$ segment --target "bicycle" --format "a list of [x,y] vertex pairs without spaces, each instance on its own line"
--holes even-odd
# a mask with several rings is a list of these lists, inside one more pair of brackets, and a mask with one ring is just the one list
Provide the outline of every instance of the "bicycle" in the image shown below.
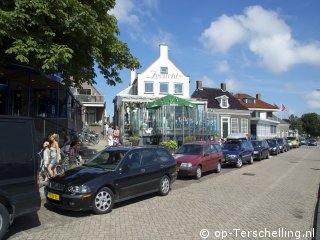
[[66,171],[73,168],[81,165],[82,163],[82,159],[80,155],[79,156],[75,156],[73,148],[70,148],[69,152],[63,153],[64,157],[61,163],[57,165],[56,170],[57,175],[61,175],[62,174]]

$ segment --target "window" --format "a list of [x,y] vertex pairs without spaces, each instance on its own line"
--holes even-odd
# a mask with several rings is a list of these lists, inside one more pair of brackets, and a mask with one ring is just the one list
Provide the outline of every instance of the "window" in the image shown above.
[[84,95],[91,95],[91,89],[79,89],[79,94]]
[[219,103],[220,107],[223,108],[229,108],[229,106],[228,97],[225,95],[215,98]]
[[228,106],[228,99],[224,98],[221,99],[221,104],[223,108],[227,108]]
[[231,121],[231,133],[238,133],[238,119],[236,118],[232,118]]
[[249,98],[245,99],[246,104],[247,103],[254,104],[255,103],[255,99],[253,98]]
[[161,164],[168,163],[172,161],[172,157],[166,150],[160,149],[158,149],[155,151],[159,159]]
[[160,74],[168,74],[168,67],[160,67]]
[[145,166],[151,166],[149,165],[153,166],[159,163],[158,162],[158,161],[155,154],[153,153],[153,149],[146,149],[144,150],[143,150],[141,154],[142,156],[142,165]]
[[167,94],[168,92],[168,83],[160,83],[160,94]]
[[145,82],[145,93],[153,93],[153,82]]
[[241,133],[248,134],[248,119],[241,119]]
[[183,94],[183,84],[181,83],[176,83],[178,84],[174,84],[174,93],[177,94]]

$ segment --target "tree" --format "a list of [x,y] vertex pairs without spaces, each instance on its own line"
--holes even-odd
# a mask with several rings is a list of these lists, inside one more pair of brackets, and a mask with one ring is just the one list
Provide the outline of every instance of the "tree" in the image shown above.
[[314,113],[306,113],[301,116],[301,120],[303,123],[303,128],[305,132],[309,135],[314,136],[320,136],[320,117],[318,114]]
[[12,63],[26,65],[49,74],[59,74],[67,85],[73,84],[78,87],[84,82],[95,83],[94,78],[96,77],[95,66],[97,67],[106,80],[106,84],[113,85],[122,82],[119,76],[119,70],[126,68],[132,69],[140,67],[138,60],[131,54],[127,45],[118,39],[119,31],[116,18],[108,13],[115,5],[115,0],[3,0],[0,3],[0,69],[2,69],[8,64]]
[[289,117],[290,126],[289,129],[292,130],[298,130],[299,133],[302,133],[303,132],[303,128],[302,126],[303,124],[300,118],[292,114]]

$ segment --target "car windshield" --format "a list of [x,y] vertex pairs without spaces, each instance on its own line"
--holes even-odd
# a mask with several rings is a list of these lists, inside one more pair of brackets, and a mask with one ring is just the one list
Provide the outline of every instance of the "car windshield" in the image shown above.
[[267,141],[270,146],[272,147],[276,146],[276,144],[275,140],[269,140]]
[[288,140],[296,140],[296,137],[287,137]]
[[223,145],[223,149],[226,150],[228,150],[235,151],[240,149],[240,144],[234,143],[227,143]]
[[254,147],[260,147],[262,145],[261,142],[257,141],[252,141],[253,148]]
[[191,144],[187,144],[182,146],[174,153],[179,154],[183,154],[194,155],[198,155],[202,154],[202,147],[201,145]]
[[96,155],[83,166],[101,168],[110,170],[114,170],[116,168],[120,161],[126,153],[129,150],[107,150],[101,152]]

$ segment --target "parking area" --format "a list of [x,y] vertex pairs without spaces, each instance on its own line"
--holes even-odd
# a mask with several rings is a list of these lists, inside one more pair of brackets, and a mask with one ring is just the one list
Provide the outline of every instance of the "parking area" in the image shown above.
[[[260,239],[253,236],[253,232],[248,236],[249,231],[260,231],[264,230],[267,235],[265,239],[281,239],[281,237],[268,237],[268,231],[277,231],[284,234],[290,231],[297,235],[285,239],[311,239],[306,231],[310,231],[313,223],[315,205],[317,200],[320,178],[320,148],[301,147],[260,162],[256,162],[252,165],[245,165],[240,169],[224,167],[220,174],[212,173],[206,174],[199,180],[188,178],[180,178],[173,184],[172,190],[167,197],[161,197],[154,194],[117,204],[111,213],[104,215],[94,215],[90,212],[79,213],[75,212],[69,212],[53,209],[43,202],[42,208],[37,215],[29,215],[16,220],[7,235],[8,239],[200,239],[200,229],[207,229],[202,234],[210,233],[207,239],[222,239],[222,233],[228,233],[227,239]],[[244,238],[240,236],[240,231],[243,231]]]

